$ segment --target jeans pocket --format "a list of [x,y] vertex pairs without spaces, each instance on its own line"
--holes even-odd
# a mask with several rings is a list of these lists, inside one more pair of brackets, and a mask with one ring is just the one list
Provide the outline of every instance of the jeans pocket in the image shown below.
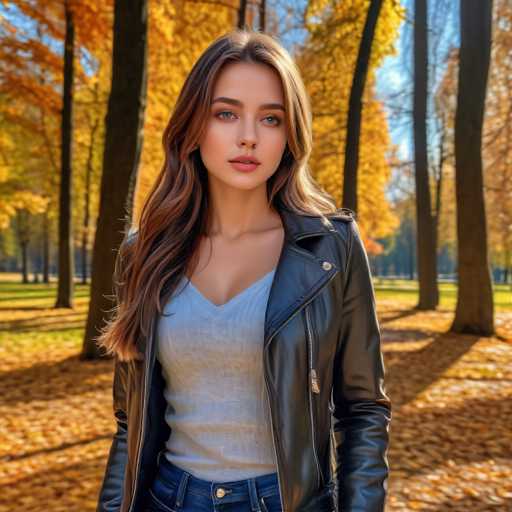
[[282,508],[279,493],[275,493],[267,496],[260,497],[260,503],[262,512],[282,512]]

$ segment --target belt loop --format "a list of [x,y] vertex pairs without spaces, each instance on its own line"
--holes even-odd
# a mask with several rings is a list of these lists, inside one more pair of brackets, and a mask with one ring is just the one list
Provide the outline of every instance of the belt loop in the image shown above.
[[258,495],[256,486],[255,482],[255,478],[250,478],[246,481],[248,482],[251,510],[253,512],[261,512],[260,505],[259,507]]
[[181,508],[185,497],[186,489],[187,485],[190,475],[187,471],[183,471],[181,477],[177,493],[176,499],[175,506]]

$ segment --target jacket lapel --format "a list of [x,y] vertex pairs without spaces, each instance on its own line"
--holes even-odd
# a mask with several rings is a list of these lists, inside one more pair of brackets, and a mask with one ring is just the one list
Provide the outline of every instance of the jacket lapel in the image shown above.
[[285,239],[278,263],[269,295],[265,318],[265,328],[264,347],[277,331],[298,311],[308,304],[339,270],[333,261],[327,260],[307,248],[314,245],[310,239],[327,235],[335,229],[325,217],[304,215],[296,213],[282,206],[279,211],[285,232]]

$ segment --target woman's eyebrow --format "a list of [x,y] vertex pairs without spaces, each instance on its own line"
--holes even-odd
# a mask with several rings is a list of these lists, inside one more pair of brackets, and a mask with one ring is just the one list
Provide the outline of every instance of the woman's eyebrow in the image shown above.
[[[237,106],[243,106],[243,102],[239,100],[233,98],[225,97],[216,97],[212,102],[212,104],[219,102],[231,104]],[[278,109],[284,111],[286,110],[283,105],[279,103],[268,103],[260,105],[260,109]]]

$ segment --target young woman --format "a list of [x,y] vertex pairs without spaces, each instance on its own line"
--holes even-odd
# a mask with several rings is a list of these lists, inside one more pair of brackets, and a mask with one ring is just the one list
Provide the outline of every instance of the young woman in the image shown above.
[[291,56],[270,36],[257,32],[236,30],[216,40],[199,58],[186,80],[162,139],[166,160],[142,211],[138,230],[123,240],[115,265],[116,314],[97,341],[115,356],[113,399],[117,424],[99,497],[98,511],[145,512],[245,511],[278,512],[383,511],[389,470],[386,457],[391,407],[385,391],[379,327],[368,259],[352,212],[336,204],[312,179],[307,164],[311,149],[311,110],[303,83]]

